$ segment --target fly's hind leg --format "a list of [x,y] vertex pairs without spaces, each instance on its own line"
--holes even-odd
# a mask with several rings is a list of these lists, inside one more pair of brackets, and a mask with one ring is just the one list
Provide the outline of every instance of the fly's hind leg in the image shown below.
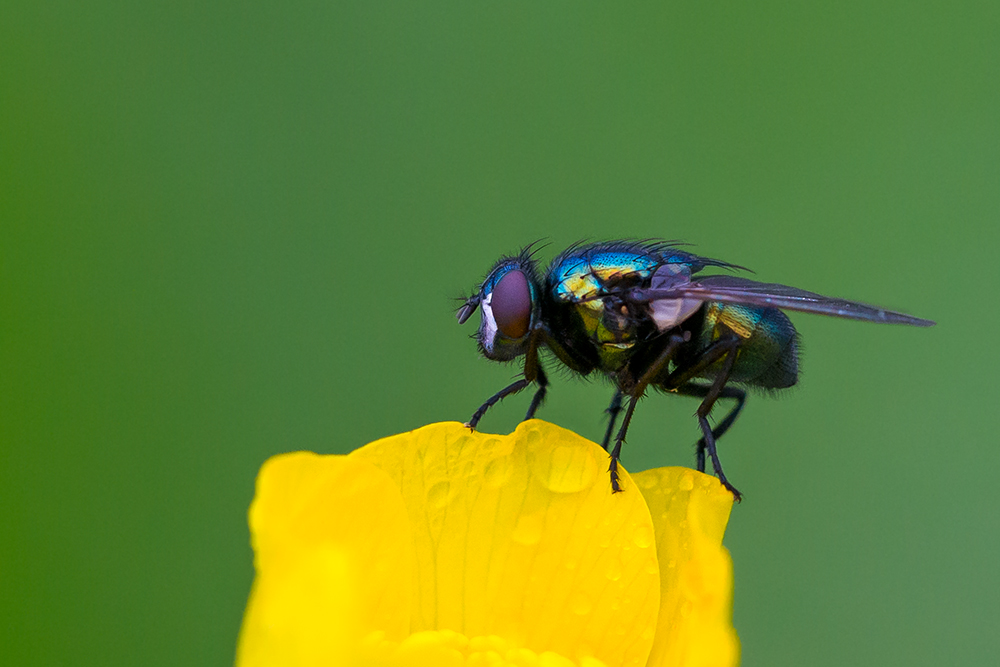
[[[711,431],[713,438],[717,441],[733,424],[741,412],[746,402],[747,393],[744,389],[732,386],[725,386],[717,397],[723,399],[735,399],[736,403],[721,421]],[[705,399],[712,387],[690,383],[676,389],[677,394]],[[697,468],[701,473],[705,471],[706,440],[702,436],[696,446],[696,456]]]
[[[716,448],[716,438],[707,418],[716,400],[722,395],[736,359],[742,339],[732,333],[722,336],[698,356],[694,362],[674,370],[663,384],[668,388],[681,389],[689,380],[698,375],[714,364],[721,361],[722,365],[715,374],[715,379],[705,392],[703,400],[696,413],[704,436],[699,443],[704,442],[704,448],[712,462],[715,473],[724,487],[730,491],[737,502],[741,501],[743,495],[726,479]],[[704,453],[699,453],[700,469],[704,469]],[[731,419],[721,431],[725,431],[732,424]]]

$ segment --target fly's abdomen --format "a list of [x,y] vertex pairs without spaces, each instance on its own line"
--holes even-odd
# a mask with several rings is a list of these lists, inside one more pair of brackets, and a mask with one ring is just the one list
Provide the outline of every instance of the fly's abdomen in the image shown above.
[[[701,334],[701,350],[730,330],[742,339],[730,377],[732,381],[770,389],[786,388],[796,384],[798,377],[798,343],[796,330],[786,315],[778,309],[714,302],[708,302],[703,307],[703,320]],[[713,380],[721,367],[718,363],[707,369],[703,377]]]

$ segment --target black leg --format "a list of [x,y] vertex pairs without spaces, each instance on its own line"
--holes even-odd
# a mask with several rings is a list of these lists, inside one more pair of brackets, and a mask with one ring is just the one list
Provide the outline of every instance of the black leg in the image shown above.
[[[725,386],[717,398],[726,399],[736,399],[736,404],[718,424],[712,431],[713,438],[717,441],[732,425],[741,412],[745,404],[747,395],[746,391],[741,388],[730,386]],[[705,398],[710,390],[710,386],[689,383],[676,389],[676,393],[699,398]],[[706,442],[703,436],[696,445],[696,456],[697,470],[705,472],[705,458]]]
[[638,398],[634,396],[630,396],[629,403],[613,449],[611,452],[611,460],[609,468],[612,490],[613,493],[617,493],[622,490],[619,483],[618,464],[622,445],[637,402]]
[[[712,427],[708,422],[708,415],[725,388],[739,349],[740,339],[735,334],[721,338],[710,346],[694,363],[682,368],[675,369],[667,378],[667,382],[678,389],[690,379],[718,361],[724,361],[712,383],[705,392],[705,396],[698,408],[698,423],[701,427],[702,438],[716,476],[739,503],[744,496],[730,483],[722,469],[722,464],[719,460],[719,454],[715,448],[715,436],[712,432]],[[702,470],[704,468],[704,454],[697,457]]]
[[520,391],[530,385],[531,381],[522,378],[498,392],[481,405],[466,424],[470,429],[475,429],[478,423],[488,410],[491,407],[504,398]]
[[536,369],[536,376],[535,380],[538,384],[538,388],[533,398],[525,417],[525,421],[533,418],[536,412],[542,403],[546,395],[548,384],[547,377],[539,364]]
[[609,406],[605,411],[609,416],[609,420],[605,435],[601,445],[606,452],[609,446],[614,427],[621,409],[623,394],[620,389],[616,389],[615,393]]
[[650,383],[661,373],[675,354],[678,347],[689,339],[690,333],[683,336],[674,334],[670,336],[668,343],[655,362],[648,367],[629,393],[629,403],[622,424],[616,437],[616,441],[611,453],[611,461],[609,467],[612,489],[614,493],[621,492],[618,471],[618,463],[623,442],[637,403]]
[[736,334],[730,333],[722,336],[699,354],[697,358],[691,363],[677,368],[662,382],[657,384],[668,390],[675,390],[686,384],[713,364],[720,360],[731,352],[735,353],[742,341]]
[[541,403],[545,396],[547,388],[547,379],[539,364],[538,355],[538,349],[540,332],[536,331],[532,334],[525,357],[523,377],[495,394],[480,406],[466,424],[470,429],[475,429],[478,423],[489,409],[499,401],[526,388],[533,382],[538,381],[540,386],[531,403],[526,419],[530,419]]

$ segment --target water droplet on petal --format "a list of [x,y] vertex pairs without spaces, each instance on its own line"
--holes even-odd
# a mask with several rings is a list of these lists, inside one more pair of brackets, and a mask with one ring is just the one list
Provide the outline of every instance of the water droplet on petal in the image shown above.
[[635,545],[640,548],[648,548],[653,542],[653,532],[650,526],[644,525],[639,525],[634,529],[632,537]]
[[531,515],[524,515],[519,518],[518,522],[511,535],[511,539],[518,543],[528,546],[538,543],[541,538],[543,530],[543,513],[536,513]]
[[570,604],[571,609],[575,614],[582,615],[588,614],[592,609],[592,604],[590,598],[581,593],[577,593],[573,597]]
[[528,463],[533,476],[544,486],[551,491],[558,493],[575,493],[593,485],[598,473],[598,467],[592,451],[588,447],[561,445],[553,447],[540,443],[528,451]]
[[694,479],[692,473],[685,473],[679,481],[679,488],[686,491],[691,491],[694,487]]
[[509,457],[503,456],[492,460],[487,463],[484,470],[484,481],[487,486],[494,488],[498,488],[504,485],[510,479],[512,472],[512,468]]
[[429,505],[436,509],[442,509],[449,501],[449,496],[450,484],[446,481],[439,481],[432,485],[427,492],[427,500]]
[[613,558],[608,562],[605,574],[607,578],[612,581],[616,581],[622,577],[622,564],[618,558]]
[[644,489],[649,489],[653,488],[657,485],[658,481],[657,477],[652,474],[643,474],[635,478],[634,478],[639,486]]

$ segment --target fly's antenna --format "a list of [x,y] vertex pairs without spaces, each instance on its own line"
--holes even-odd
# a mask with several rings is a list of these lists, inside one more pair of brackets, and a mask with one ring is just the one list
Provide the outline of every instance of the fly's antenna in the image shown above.
[[478,307],[480,302],[480,296],[476,294],[465,299],[463,305],[461,305],[456,313],[456,317],[459,323],[460,324],[464,324],[472,315]]

